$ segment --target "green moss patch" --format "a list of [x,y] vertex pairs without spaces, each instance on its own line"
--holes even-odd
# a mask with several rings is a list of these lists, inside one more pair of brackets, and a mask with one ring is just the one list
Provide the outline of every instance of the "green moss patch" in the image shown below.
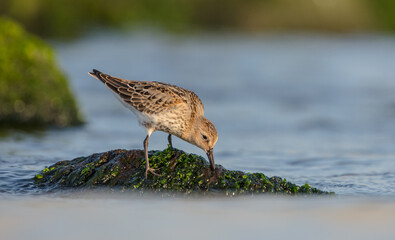
[[144,178],[145,168],[144,152],[140,150],[114,150],[102,153],[97,153],[87,157],[82,157],[69,161],[61,161],[45,169],[35,177],[35,183],[41,187],[62,188],[68,187],[73,188],[93,188],[100,187],[119,188],[124,191],[153,192],[162,192],[168,194],[215,194],[230,196],[270,193],[296,195],[307,194],[331,194],[314,188],[307,184],[299,186],[289,182],[279,177],[268,177],[261,173],[248,173],[237,171],[226,170],[221,165],[217,165],[216,172],[211,171],[209,164],[203,157],[193,154],[186,153],[177,149],[168,148],[162,151],[150,151],[149,154],[151,167],[156,169],[160,176],[148,175],[148,180]]
[[19,25],[12,21],[5,18],[0,18],[0,124],[0,128],[9,127],[16,127],[57,126],[61,127],[71,125],[81,124],[82,120],[77,109],[76,103],[71,93],[66,79],[56,64],[53,50],[47,44],[35,37],[25,32]]

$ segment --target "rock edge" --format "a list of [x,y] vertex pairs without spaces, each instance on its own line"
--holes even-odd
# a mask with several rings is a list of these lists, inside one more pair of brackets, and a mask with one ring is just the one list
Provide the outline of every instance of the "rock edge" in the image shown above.
[[279,177],[268,177],[261,173],[247,173],[240,171],[227,170],[220,165],[216,165],[216,173],[211,171],[209,163],[201,156],[186,153],[170,147],[162,151],[150,151],[149,155],[151,167],[157,169],[160,176],[149,175],[146,181],[144,177],[145,167],[144,150],[113,150],[101,153],[96,153],[86,157],[81,157],[68,161],[61,161],[44,169],[41,173],[35,176],[35,182],[38,186],[51,188],[52,190],[68,188],[89,188],[106,187],[112,189],[119,188],[123,191],[137,191],[141,193],[150,192],[179,193],[188,195],[196,193],[205,195],[210,194],[216,194],[230,196],[269,193],[292,195],[326,195],[331,193],[314,188],[307,184],[299,186],[289,182]]

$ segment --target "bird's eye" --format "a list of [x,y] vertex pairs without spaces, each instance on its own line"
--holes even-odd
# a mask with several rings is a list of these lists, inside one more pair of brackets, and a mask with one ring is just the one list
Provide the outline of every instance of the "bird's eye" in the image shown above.
[[208,139],[206,135],[202,134],[202,138],[205,140],[207,140]]

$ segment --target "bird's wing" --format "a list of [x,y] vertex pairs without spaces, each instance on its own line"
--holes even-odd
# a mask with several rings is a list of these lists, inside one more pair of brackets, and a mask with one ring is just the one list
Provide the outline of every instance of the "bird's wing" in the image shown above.
[[[188,104],[187,98],[190,91],[173,85],[158,82],[136,81],[125,80],[120,78],[113,77],[95,70],[90,74],[101,81],[121,98],[123,101],[142,113],[153,114],[168,110],[172,107],[181,104]],[[201,107],[203,107],[199,98],[194,94],[198,100],[198,104],[200,103]]]
[[166,88],[170,91],[177,95],[183,101],[188,104],[188,105],[191,109],[192,114],[200,115],[204,115],[204,106],[202,102],[198,96],[193,92],[189,90],[173,85],[164,83],[162,83],[158,82],[154,82],[152,83],[158,84]]

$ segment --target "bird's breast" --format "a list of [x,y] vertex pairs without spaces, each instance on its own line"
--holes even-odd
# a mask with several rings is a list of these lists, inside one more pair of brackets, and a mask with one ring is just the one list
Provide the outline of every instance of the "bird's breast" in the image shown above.
[[149,117],[154,126],[155,130],[160,131],[161,131],[172,134],[176,136],[181,137],[186,130],[188,126],[188,116],[187,116],[179,111],[166,111],[168,112],[163,112],[159,114],[153,114]]

